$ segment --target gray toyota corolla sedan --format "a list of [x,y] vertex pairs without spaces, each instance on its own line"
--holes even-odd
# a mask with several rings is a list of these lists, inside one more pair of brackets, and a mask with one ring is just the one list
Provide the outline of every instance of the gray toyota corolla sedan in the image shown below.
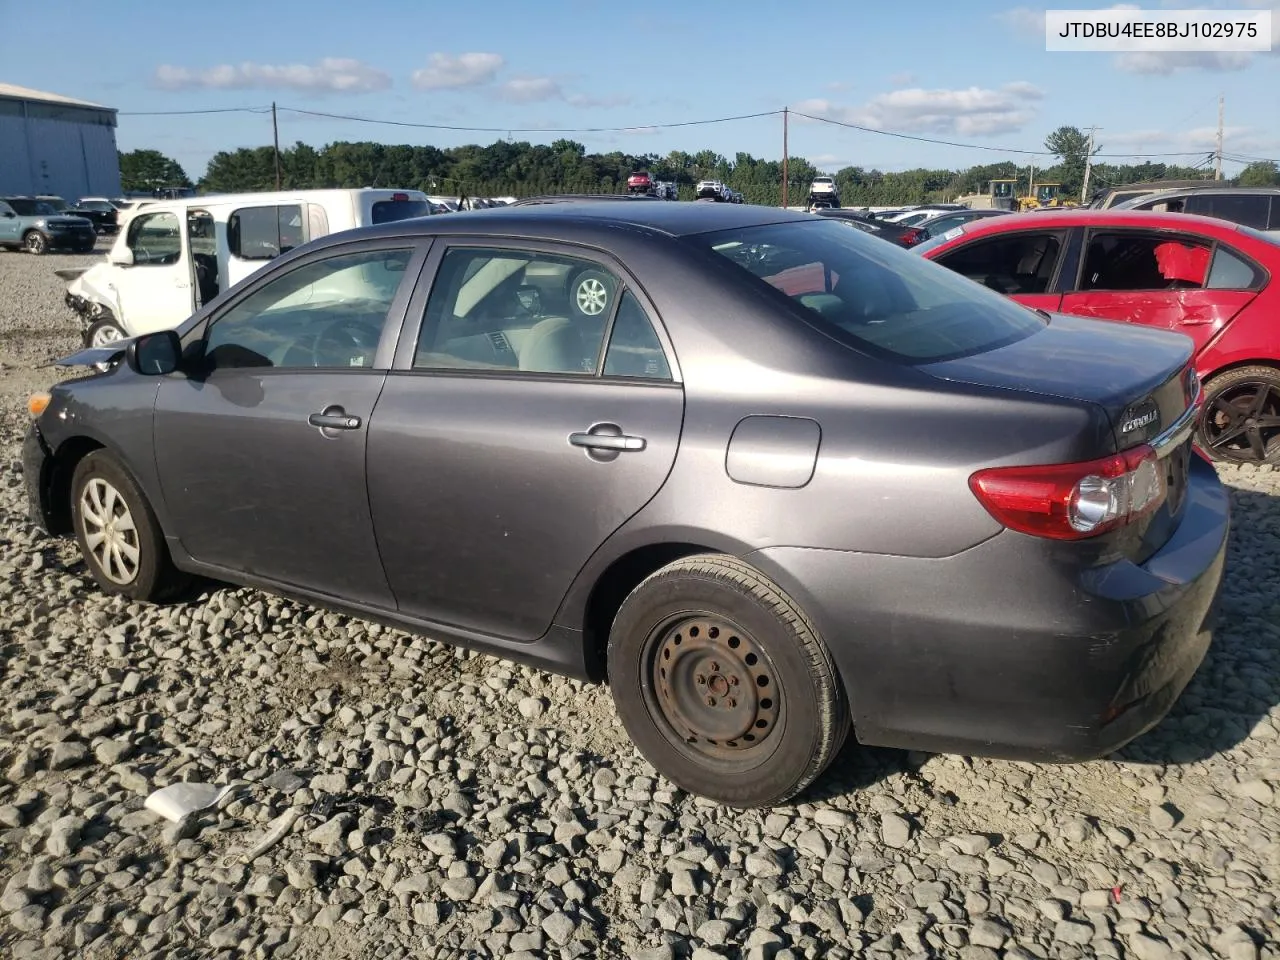
[[332,235],[293,250],[207,305],[178,329],[79,353],[67,365],[114,361],[108,370],[58,384],[41,398],[24,449],[32,517],[49,532],[77,536],[88,569],[104,590],[142,601],[174,596],[188,574],[247,584],[570,675],[607,679],[626,729],[659,772],[690,791],[739,807],[783,802],[822,773],[851,730],[860,743],[1049,761],[1106,755],[1160,720],[1205,655],[1228,534],[1228,500],[1215,472],[1189,444],[1200,393],[1188,339],[1170,332],[1038,313],[842,223],[751,205],[602,203],[536,205],[400,222]]

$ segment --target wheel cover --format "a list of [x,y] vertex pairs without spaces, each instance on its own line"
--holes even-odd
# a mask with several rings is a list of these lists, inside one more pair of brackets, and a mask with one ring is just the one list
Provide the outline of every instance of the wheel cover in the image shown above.
[[608,293],[606,286],[600,279],[589,277],[579,283],[576,293],[576,301],[579,309],[584,315],[593,316],[598,315],[604,311],[607,305]]
[[80,513],[86,547],[105,576],[114,583],[125,585],[132,583],[138,575],[141,552],[136,525],[123,495],[109,482],[99,477],[93,477],[85,485],[80,498]]
[[782,694],[773,665],[766,652],[750,634],[724,618],[706,614],[682,618],[654,632],[647,646],[651,654],[652,687],[658,711],[685,751],[719,760],[745,759],[745,754],[759,749],[777,727]]
[[1203,431],[1209,452],[1219,459],[1240,463],[1261,463],[1280,446],[1280,387],[1265,380],[1249,380],[1231,386],[1215,397],[1204,414]]
[[105,324],[95,331],[91,340],[91,346],[102,346],[119,341],[124,338],[122,331],[110,324]]

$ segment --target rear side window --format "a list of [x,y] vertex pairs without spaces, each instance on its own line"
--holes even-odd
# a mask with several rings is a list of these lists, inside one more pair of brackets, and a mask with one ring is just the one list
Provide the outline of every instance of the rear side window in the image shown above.
[[829,221],[795,221],[713,232],[688,238],[688,242],[704,246],[738,267],[743,278],[781,306],[790,300],[812,325],[854,348],[888,359],[911,364],[936,362],[984,352],[1021,340],[1044,328],[1045,322],[1035,313],[944,268],[879,239]]
[[1250,263],[1219,244],[1214,254],[1205,286],[1210,289],[1246,290],[1260,286],[1264,278],[1260,271]]
[[1200,288],[1204,286],[1210,258],[1209,245],[1197,239],[1182,235],[1143,234],[1099,231],[1091,235],[1088,242],[1080,285],[1081,290],[1122,291]]
[[269,260],[305,242],[302,206],[296,205],[272,205],[237,209],[229,216],[227,229],[229,250],[232,255],[242,260]]
[[379,201],[372,204],[371,215],[372,223],[376,224],[396,221],[431,215],[430,203],[426,200],[392,199]]
[[1260,229],[1267,229],[1273,197],[1265,195],[1251,194],[1231,195],[1227,194],[1205,195],[1194,194],[1187,198],[1186,213],[1205,215]]
[[1020,232],[975,241],[938,257],[938,263],[999,293],[1008,295],[1045,293],[1049,288],[1062,246],[1062,238],[1058,233]]
[[625,291],[619,301],[606,353],[603,372],[605,377],[616,377],[670,380],[671,374],[665,354],[653,326],[644,310],[630,291]]

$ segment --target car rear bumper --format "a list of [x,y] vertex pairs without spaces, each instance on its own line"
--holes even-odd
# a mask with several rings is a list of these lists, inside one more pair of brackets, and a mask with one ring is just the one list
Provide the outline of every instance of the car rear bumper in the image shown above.
[[1058,545],[1007,531],[952,558],[930,559],[880,556],[789,547],[767,548],[749,558],[794,593],[825,637],[848,690],[859,742],[919,750],[1041,761],[1077,761],[1108,755],[1159,723],[1193,676],[1208,649],[1229,531],[1229,497],[1211,466],[1193,456],[1183,520],[1169,543],[1140,566],[1126,560],[1081,566],[1078,545]]
[[32,422],[25,433],[22,448],[22,461],[28,516],[31,522],[47,535],[51,528],[51,519],[47,511],[48,507],[45,489],[48,461],[52,455],[36,423]]

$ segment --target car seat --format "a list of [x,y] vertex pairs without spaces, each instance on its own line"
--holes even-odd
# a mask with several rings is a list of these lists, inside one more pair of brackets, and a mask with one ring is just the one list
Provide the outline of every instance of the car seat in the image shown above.
[[519,357],[519,369],[534,372],[583,372],[586,353],[581,336],[570,320],[564,317],[549,317],[540,321],[530,329],[521,346]]

